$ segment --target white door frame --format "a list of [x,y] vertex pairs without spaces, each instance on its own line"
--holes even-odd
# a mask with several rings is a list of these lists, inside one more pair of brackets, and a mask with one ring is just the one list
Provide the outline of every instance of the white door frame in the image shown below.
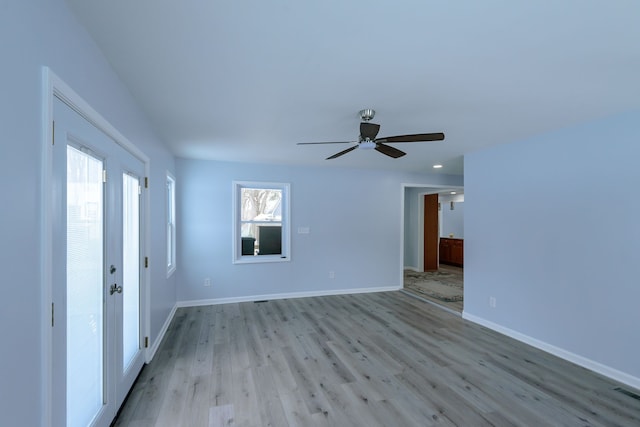
[[[42,325],[41,343],[42,403],[41,425],[51,425],[53,398],[53,365],[52,311],[53,275],[53,196],[53,159],[52,146],[53,124],[53,102],[54,96],[64,101],[79,114],[115,141],[120,146],[144,163],[145,176],[149,177],[150,165],[149,158],[107,121],[70,87],[47,67],[43,67],[42,72],[43,103],[42,118],[42,146],[41,205],[41,249]],[[141,330],[145,336],[150,336],[150,272],[144,268],[143,275],[141,297]],[[144,234],[144,239],[141,245],[141,252],[148,255],[150,246],[150,197],[145,197],[141,230]],[[149,348],[143,348],[145,360],[149,362]]]

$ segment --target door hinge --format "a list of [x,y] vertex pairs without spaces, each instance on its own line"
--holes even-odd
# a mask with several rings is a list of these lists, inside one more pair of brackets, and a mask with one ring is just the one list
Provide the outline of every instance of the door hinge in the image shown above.
[[147,257],[146,256],[144,262],[145,268],[148,268],[149,264],[149,258]]
[[148,177],[145,177],[144,180],[144,186],[146,190],[148,187]]
[[149,338],[147,335],[144,339],[144,347],[147,348],[149,347]]
[[55,145],[55,121],[52,121],[52,145]]
[[51,308],[51,326],[54,327],[54,304],[52,301]]
[[106,183],[107,181],[107,171],[105,170],[103,170],[103,183]]

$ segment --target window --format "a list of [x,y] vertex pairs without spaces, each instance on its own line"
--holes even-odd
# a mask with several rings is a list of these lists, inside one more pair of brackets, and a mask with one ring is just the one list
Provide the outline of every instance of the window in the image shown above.
[[233,259],[234,263],[289,261],[290,234],[289,229],[289,184],[281,183],[233,182],[234,204],[234,228]]
[[176,268],[176,234],[175,211],[175,178],[168,174],[167,173],[166,188],[166,228],[167,250],[167,274],[168,276],[174,272]]

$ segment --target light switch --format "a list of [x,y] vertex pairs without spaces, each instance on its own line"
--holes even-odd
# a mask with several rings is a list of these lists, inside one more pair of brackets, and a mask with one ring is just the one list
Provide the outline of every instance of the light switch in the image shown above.
[[298,234],[309,234],[310,232],[310,228],[308,227],[298,227]]

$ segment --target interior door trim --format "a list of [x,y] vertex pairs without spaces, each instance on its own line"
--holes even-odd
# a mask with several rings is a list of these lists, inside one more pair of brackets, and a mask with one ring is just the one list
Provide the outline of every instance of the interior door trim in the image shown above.
[[[41,367],[41,425],[51,425],[53,410],[53,335],[52,331],[53,311],[52,303],[53,285],[53,218],[52,220],[54,198],[52,185],[53,179],[53,100],[57,97],[112,139],[119,145],[143,163],[145,176],[149,177],[150,167],[150,159],[95,110],[77,93],[54,73],[50,68],[45,66],[42,70],[42,143],[40,197],[41,201],[40,235],[41,241],[40,265],[41,303]],[[142,293],[144,300],[141,305],[141,329],[146,337],[150,335],[150,275],[147,271],[141,284],[145,288]],[[150,212],[149,197],[145,197],[142,230],[144,237],[141,247],[142,252],[148,254],[150,247]],[[145,361],[149,361],[149,349],[144,349]]]

